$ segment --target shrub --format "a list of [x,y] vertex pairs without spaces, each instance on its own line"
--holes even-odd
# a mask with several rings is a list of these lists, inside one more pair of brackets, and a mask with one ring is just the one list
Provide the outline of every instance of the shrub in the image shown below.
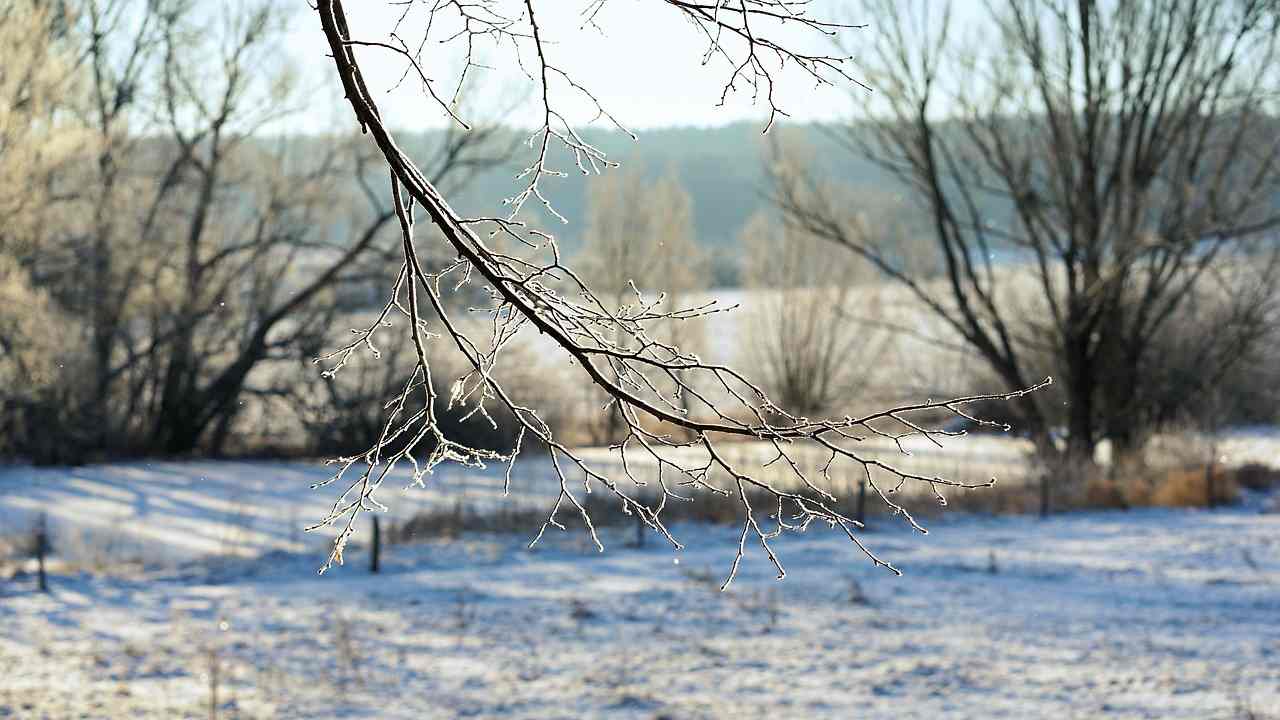
[[1234,473],[1235,481],[1238,486],[1257,492],[1269,491],[1280,487],[1280,469],[1257,463],[1250,463],[1237,468]]
[[[1167,470],[1155,476],[1151,483],[1150,505],[1162,507],[1204,507],[1209,504],[1208,469],[1204,466],[1192,466]],[[1214,494],[1213,505],[1232,504],[1238,497],[1239,489],[1235,481],[1235,473],[1216,465],[1212,470],[1212,479]]]
[[26,270],[11,256],[0,252],[0,458],[21,458],[40,463],[60,463],[77,462],[81,459],[83,420],[77,414],[80,371],[75,339],[77,331],[74,321],[56,310],[47,293],[34,286]]

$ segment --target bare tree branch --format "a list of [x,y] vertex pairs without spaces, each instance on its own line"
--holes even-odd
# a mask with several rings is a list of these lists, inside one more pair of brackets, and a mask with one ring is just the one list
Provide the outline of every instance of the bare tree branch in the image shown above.
[[[830,473],[834,464],[846,462],[865,474],[878,496],[918,531],[924,530],[892,495],[906,483],[920,483],[940,498],[939,488],[989,486],[916,474],[856,452],[857,443],[869,434],[902,439],[918,435],[940,443],[952,434],[913,419],[925,413],[964,414],[964,405],[982,400],[1020,397],[1045,383],[1007,394],[918,403],[860,417],[806,418],[774,405],[760,388],[732,368],[708,362],[654,336],[653,327],[721,311],[717,303],[668,310],[633,286],[633,298],[617,308],[601,299],[561,258],[553,237],[522,224],[518,213],[530,197],[546,204],[538,180],[556,172],[547,163],[552,144],[567,148],[582,172],[597,172],[607,164],[554,108],[548,86],[553,80],[595,99],[548,58],[533,0],[526,0],[516,21],[501,20],[492,3],[465,4],[437,2],[430,8],[463,14],[464,36],[471,38],[477,28],[525,45],[532,62],[523,64],[542,88],[543,126],[532,136],[533,161],[522,174],[528,184],[512,201],[512,214],[502,218],[462,218],[404,153],[386,127],[359,64],[340,0],[319,0],[317,8],[344,91],[358,121],[382,153],[390,173],[392,199],[402,233],[404,259],[395,287],[377,322],[358,332],[353,342],[327,357],[335,373],[358,348],[370,348],[391,318],[406,320],[419,362],[390,405],[380,439],[364,453],[336,459],[339,469],[329,481],[345,488],[328,515],[313,527],[338,526],[338,536],[326,568],[339,561],[361,513],[383,508],[374,496],[398,463],[409,464],[418,485],[442,462],[514,464],[519,449],[540,446],[548,453],[560,489],[535,544],[549,528],[564,528],[559,512],[578,514],[598,548],[604,549],[585,506],[584,494],[602,490],[678,549],[680,545],[661,515],[667,502],[692,502],[691,490],[736,495],[742,506],[742,528],[736,557],[724,585],[734,580],[749,542],[759,545],[781,577],[785,568],[770,543],[784,532],[802,531],[815,521],[840,530],[876,564],[894,569],[861,543],[859,525],[836,508]],[[521,332],[537,332],[570,358],[589,381],[603,389],[625,426],[625,436],[612,447],[623,463],[622,477],[613,477],[556,438],[537,410],[514,401],[495,373],[500,353]],[[755,26],[769,19],[827,33],[837,27],[801,15],[802,2],[760,0],[737,3],[665,3],[703,25],[712,44],[709,56],[731,55],[726,38],[737,37],[748,54],[733,68],[728,87],[749,74],[772,88],[762,53],[798,62],[822,78],[842,67],[838,60],[803,56],[764,38]],[[489,407],[502,407],[521,427],[516,452],[502,453],[466,447],[445,436],[436,417],[437,379],[432,374],[427,346],[437,336],[468,360],[470,370],[448,390],[449,406],[469,407],[468,414],[493,422]],[[772,482],[732,459],[725,448],[734,438],[768,443],[797,476],[795,483]],[[467,328],[444,300],[444,294],[471,281],[481,282],[491,297],[483,336]],[[416,213],[422,211],[457,258],[442,269],[428,269],[420,258]],[[708,417],[694,417],[680,396],[690,394],[710,409]],[[807,471],[803,448],[830,456],[819,469]],[[640,477],[635,471],[641,461],[656,466],[656,477]],[[692,439],[678,439],[665,428],[681,428]],[[586,18],[593,23],[601,3],[594,3]],[[752,496],[769,497],[765,508]]]

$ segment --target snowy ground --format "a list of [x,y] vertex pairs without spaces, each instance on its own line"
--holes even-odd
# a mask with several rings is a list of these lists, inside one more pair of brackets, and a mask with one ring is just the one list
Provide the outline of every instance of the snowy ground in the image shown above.
[[[780,583],[757,553],[727,594],[713,589],[731,560],[734,529],[688,525],[677,532],[690,548],[679,553],[655,543],[637,550],[615,536],[604,555],[590,551],[580,535],[557,536],[540,551],[526,552],[523,537],[481,537],[391,548],[383,575],[370,576],[358,551],[344,569],[316,578],[317,555],[276,552],[256,559],[220,559],[110,575],[56,574],[51,595],[33,594],[29,576],[0,582],[0,718],[209,717],[210,687],[217,684],[217,717],[792,718],[1246,718],[1249,712],[1280,715],[1280,515],[1261,515],[1253,506],[1213,512],[1156,511],[1077,514],[1053,519],[955,517],[934,522],[927,537],[884,525],[867,538],[906,572],[901,579],[876,569],[836,536],[818,530],[780,544],[790,575]],[[148,500],[153,518],[185,503],[207,503],[196,489]]]
[[[200,461],[192,462],[137,462],[75,468],[0,467],[0,530],[22,531],[44,515],[60,539],[62,553],[80,564],[97,565],[122,557],[154,563],[182,561],[211,555],[252,557],[271,551],[304,552],[323,544],[330,533],[306,534],[301,529],[323,518],[345,486],[336,484],[313,491],[312,485],[328,478],[333,470],[322,463]],[[509,495],[504,496],[505,466],[500,464],[483,470],[444,465],[428,480],[428,488],[406,488],[411,476],[405,467],[399,468],[376,497],[389,507],[391,519],[405,519],[432,507],[451,508],[459,504],[481,513],[503,507],[537,508],[549,512],[560,489],[547,456],[523,455],[513,473]],[[869,440],[858,451],[916,472],[981,482],[994,475],[1013,483],[1025,476],[1027,444],[1003,436],[977,435],[956,440],[942,451],[916,439],[913,457],[902,457],[890,440]],[[767,475],[780,484],[796,482],[782,462],[762,470],[774,453],[766,444],[737,443],[723,450],[736,465]],[[624,477],[618,455],[602,448],[582,451],[596,469],[618,478]],[[638,477],[654,464],[632,454],[629,461]],[[827,457],[815,453],[810,464],[820,465]],[[685,457],[687,464],[697,465],[705,460]],[[841,480],[852,483],[852,472]]]
[[[320,463],[199,461],[195,462],[137,462],[75,468],[0,467],[0,537],[29,529],[43,513],[47,517],[65,557],[81,565],[97,566],[125,558],[160,564],[209,556],[254,556],[277,551],[293,553],[314,551],[325,543],[325,536],[302,533],[302,528],[322,518],[342,489],[335,486],[312,491],[311,485],[329,478],[330,468]],[[510,496],[503,495],[504,466],[481,471],[445,465],[430,478],[428,488],[403,491],[410,474],[399,470],[377,497],[389,507],[392,518],[406,518],[432,507],[453,507],[460,504],[479,511],[512,506],[549,510],[559,489],[546,456],[524,455],[514,473]],[[1003,435],[977,434],[951,440],[941,450],[918,438],[906,444],[914,455],[903,458],[889,440],[868,439],[858,452],[918,473],[978,483],[997,476],[1004,485],[1024,481],[1030,476],[1026,442]],[[1280,428],[1248,428],[1229,432],[1218,443],[1221,463],[1234,465],[1256,462],[1280,465]],[[724,451],[737,466],[756,469],[774,456],[766,444],[741,443],[725,446]],[[594,466],[617,478],[623,476],[616,454],[587,449],[583,453]],[[765,470],[778,483],[795,481],[781,462]],[[1193,444],[1182,438],[1167,441],[1161,453],[1171,456]],[[851,472],[833,475],[838,483],[851,483],[860,475]],[[644,460],[633,455],[630,461],[638,474],[644,474]],[[814,456],[807,460],[820,465],[826,456]],[[834,488],[838,494],[848,494],[848,486]],[[1202,461],[1203,453],[1197,449],[1191,457]]]

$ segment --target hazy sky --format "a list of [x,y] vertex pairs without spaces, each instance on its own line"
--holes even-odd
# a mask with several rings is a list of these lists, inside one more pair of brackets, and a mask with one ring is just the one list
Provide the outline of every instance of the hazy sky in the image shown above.
[[[610,0],[597,20],[603,32],[588,27],[580,30],[586,0],[544,0],[536,6],[551,62],[572,73],[574,79],[595,94],[608,111],[633,130],[678,125],[717,125],[750,118],[762,122],[768,113],[764,103],[753,104],[748,90],[730,97],[725,107],[717,107],[729,69],[721,59],[700,65],[707,44],[681,14],[658,3],[633,0]],[[540,123],[539,105],[529,93],[536,88],[521,72],[510,46],[485,51],[484,59],[493,69],[480,71],[469,101],[477,113],[491,117],[502,114],[502,108],[518,107],[507,116],[508,122],[531,127]],[[790,71],[780,74],[779,103],[796,121],[825,120],[847,117],[854,106],[855,87],[819,88],[803,73]],[[292,21],[288,49],[312,88],[334,87],[326,44],[316,15],[304,8]],[[439,127],[445,122],[440,109],[426,100],[417,82],[406,82],[379,101],[394,126],[409,128]],[[386,41],[402,9],[381,0],[347,3],[353,38]],[[378,84],[374,91],[389,90],[407,67],[403,59],[386,50],[370,48],[359,51],[366,74]],[[446,94],[451,92],[460,64],[457,54],[435,42],[425,70]],[[307,116],[297,121],[300,130],[324,130],[350,117],[332,96],[314,105]],[[596,115],[589,105],[561,89],[556,100],[569,110],[573,123],[585,123]],[[424,17],[412,14],[401,27],[401,35],[413,46],[421,39]],[[854,49],[870,39],[870,30],[848,30],[844,41]],[[855,19],[843,3],[833,2],[831,13],[843,20]],[[826,41],[816,36],[805,43],[806,48],[832,51]],[[433,30],[433,38],[446,34]]]

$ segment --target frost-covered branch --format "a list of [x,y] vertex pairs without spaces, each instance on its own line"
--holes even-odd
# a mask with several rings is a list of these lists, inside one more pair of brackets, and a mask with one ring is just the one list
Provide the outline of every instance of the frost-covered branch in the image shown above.
[[[383,509],[374,496],[396,466],[407,463],[419,485],[440,463],[508,463],[509,472],[520,450],[538,446],[548,453],[560,488],[536,541],[550,528],[562,528],[561,512],[578,514],[598,548],[604,549],[586,507],[585,494],[602,490],[678,549],[681,545],[662,517],[669,502],[692,502],[699,491],[738,496],[743,520],[737,555],[724,584],[732,583],[749,543],[759,544],[782,577],[785,569],[771,542],[783,532],[804,530],[817,520],[841,531],[875,563],[893,569],[860,541],[858,523],[838,510],[831,473],[839,466],[854,466],[883,501],[917,530],[924,530],[893,495],[907,483],[921,483],[941,499],[941,489],[990,486],[916,474],[859,452],[858,443],[868,437],[923,437],[937,444],[956,434],[927,423],[941,413],[968,417],[964,407],[977,401],[1017,397],[1042,385],[1013,393],[924,402],[859,417],[807,418],[775,405],[757,385],[733,368],[706,361],[661,338],[656,327],[724,311],[716,302],[672,309],[633,286],[631,300],[620,306],[602,300],[562,258],[553,236],[526,226],[519,215],[530,197],[549,206],[538,181],[561,173],[551,167],[553,151],[567,151],[583,172],[600,172],[607,164],[603,154],[586,143],[556,107],[548,85],[560,81],[597,103],[592,95],[550,60],[532,0],[514,15],[503,14],[492,1],[430,3],[430,22],[448,10],[460,18],[469,64],[476,34],[496,36],[516,45],[519,63],[540,86],[544,122],[530,142],[534,158],[522,175],[526,183],[505,217],[462,218],[400,148],[384,123],[355,54],[340,0],[320,0],[317,8],[345,92],[358,121],[380,150],[389,169],[392,200],[401,229],[404,258],[393,292],[377,321],[328,358],[333,373],[360,348],[370,349],[394,319],[406,320],[418,363],[392,401],[380,439],[362,454],[338,459],[339,470],[330,482],[343,483],[345,491],[317,527],[336,524],[340,529],[329,563],[339,561],[361,513]],[[624,436],[612,448],[622,461],[622,473],[609,473],[557,438],[537,409],[515,401],[494,372],[501,353],[522,330],[548,337],[610,399],[602,412],[616,412],[624,423]],[[808,19],[800,2],[691,3],[671,0],[665,4],[704,26],[712,45],[708,55],[734,56],[726,38],[731,35],[745,42],[726,88],[748,76],[770,88],[766,95],[773,110],[772,77],[762,54],[796,62],[818,78],[844,77],[841,59],[804,56],[764,38],[756,25],[793,23],[822,33],[844,26]],[[495,408],[520,426],[515,451],[503,453],[469,447],[447,438],[435,416],[441,381],[432,375],[427,346],[443,342],[467,359],[469,370],[443,395],[444,403],[495,424]],[[777,453],[772,462],[792,469],[795,482],[772,481],[731,458],[726,445],[739,440],[763,441]],[[469,282],[482,286],[489,294],[484,332],[476,332],[444,300],[444,294]],[[421,260],[417,230],[420,213],[457,258],[435,269]],[[815,449],[827,457],[823,466],[810,471],[800,455]],[[594,22],[602,2],[589,7],[586,22]],[[638,473],[639,465],[656,467],[656,473]]]

